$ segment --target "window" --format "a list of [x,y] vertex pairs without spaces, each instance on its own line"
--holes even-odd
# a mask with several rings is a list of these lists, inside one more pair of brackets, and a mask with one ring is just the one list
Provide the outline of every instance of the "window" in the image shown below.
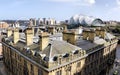
[[33,65],[31,63],[31,70],[33,70]]
[[24,75],[30,75],[28,73],[27,62],[28,61],[24,60]]
[[78,72],[74,75],[81,75],[81,72]]
[[38,75],[43,75],[43,71],[40,69],[38,69]]
[[34,67],[31,63],[31,75],[34,75]]
[[77,67],[80,67],[81,66],[81,62],[78,62],[77,65]]
[[24,71],[24,75],[29,75],[28,70],[27,66],[26,68],[25,66],[23,70]]
[[21,61],[20,55],[18,55],[18,60]]
[[62,75],[62,71],[60,70],[61,71],[57,71],[55,75]]
[[67,39],[67,42],[71,41],[69,40],[71,39]]

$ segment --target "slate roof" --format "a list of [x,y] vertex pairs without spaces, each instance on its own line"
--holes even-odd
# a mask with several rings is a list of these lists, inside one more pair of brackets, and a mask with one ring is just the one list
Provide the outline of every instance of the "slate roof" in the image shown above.
[[[33,43],[32,45],[28,46],[29,48],[35,52],[39,53],[40,54],[44,54],[46,58],[47,56],[48,60],[48,61],[52,61],[51,60],[54,56],[63,55],[67,53],[69,53],[76,50],[87,50],[97,46],[105,43],[107,38],[108,39],[110,40],[116,36],[111,35],[110,33],[106,33],[105,39],[100,38],[96,36],[94,39],[94,42],[91,42],[87,40],[83,40],[82,38],[77,39],[76,41],[76,45],[73,45],[65,41],[57,40],[50,40],[50,41],[47,47],[42,51],[38,50],[40,49],[40,47],[39,43]],[[26,47],[27,47],[25,41],[26,43],[25,39],[21,39],[15,44],[17,45],[13,45],[16,47],[22,49]],[[11,41],[13,41],[13,36],[11,36],[7,38],[7,40],[10,44]]]
[[113,34],[107,33],[106,34],[105,38],[109,40],[113,39],[114,38],[116,37],[112,35]]
[[58,55],[68,53],[75,50],[79,50],[82,49],[78,47],[69,43],[68,43],[65,41],[52,40],[49,45],[45,48],[46,49],[41,52],[42,54],[46,54],[47,57],[52,56],[50,57],[55,57],[53,56]]

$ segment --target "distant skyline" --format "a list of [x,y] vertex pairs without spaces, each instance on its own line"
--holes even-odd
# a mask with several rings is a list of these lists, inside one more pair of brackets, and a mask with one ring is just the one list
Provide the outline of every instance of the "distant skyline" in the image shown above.
[[93,17],[99,18],[103,20],[113,20],[120,21],[120,0],[1,0],[0,5],[0,20],[9,19],[15,20],[15,19],[19,20],[20,19],[39,18],[53,18],[60,21],[63,20],[69,19],[70,17],[75,15],[76,14],[82,14],[90,16],[95,16]]

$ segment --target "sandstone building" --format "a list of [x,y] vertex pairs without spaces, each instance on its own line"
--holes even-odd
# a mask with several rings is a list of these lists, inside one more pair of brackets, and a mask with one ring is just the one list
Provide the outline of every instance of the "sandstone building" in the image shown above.
[[9,27],[8,23],[4,22],[0,22],[0,61],[2,58],[2,45],[1,41],[2,37],[2,32],[4,32],[6,28],[7,29]]
[[82,35],[77,34],[74,32],[64,31],[63,34],[63,41],[55,40],[50,40],[47,32],[40,33],[39,36],[39,42],[35,43],[33,41],[33,36],[34,36],[32,28],[27,28],[27,30],[25,32],[25,36],[24,38],[20,36],[19,29],[17,28],[12,31],[12,29],[8,29],[6,37],[2,39],[3,52],[4,62],[6,66],[13,74],[14,75],[105,75],[107,71],[111,68],[115,58],[115,54],[116,50],[117,42],[118,41],[115,36],[114,36],[109,33],[108,33],[103,29],[91,29],[83,30],[83,31]]
[[0,22],[0,29],[4,28],[3,29],[10,27],[9,26],[6,22]]

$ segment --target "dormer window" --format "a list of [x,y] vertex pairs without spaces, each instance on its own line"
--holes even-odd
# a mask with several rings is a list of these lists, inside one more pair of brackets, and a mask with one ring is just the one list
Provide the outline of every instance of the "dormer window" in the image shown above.
[[49,58],[45,56],[43,59],[45,61],[49,61]]
[[26,53],[31,54],[30,48],[26,48]]
[[34,56],[38,56],[39,55],[36,51],[34,54]]
[[30,50],[26,50],[26,53],[30,54],[32,52]]
[[59,58],[56,56],[55,56],[53,57],[53,61],[55,61]]
[[74,53],[74,54],[78,54],[79,51],[77,49]]
[[64,58],[69,56],[69,54],[67,53],[64,55],[63,56]]

